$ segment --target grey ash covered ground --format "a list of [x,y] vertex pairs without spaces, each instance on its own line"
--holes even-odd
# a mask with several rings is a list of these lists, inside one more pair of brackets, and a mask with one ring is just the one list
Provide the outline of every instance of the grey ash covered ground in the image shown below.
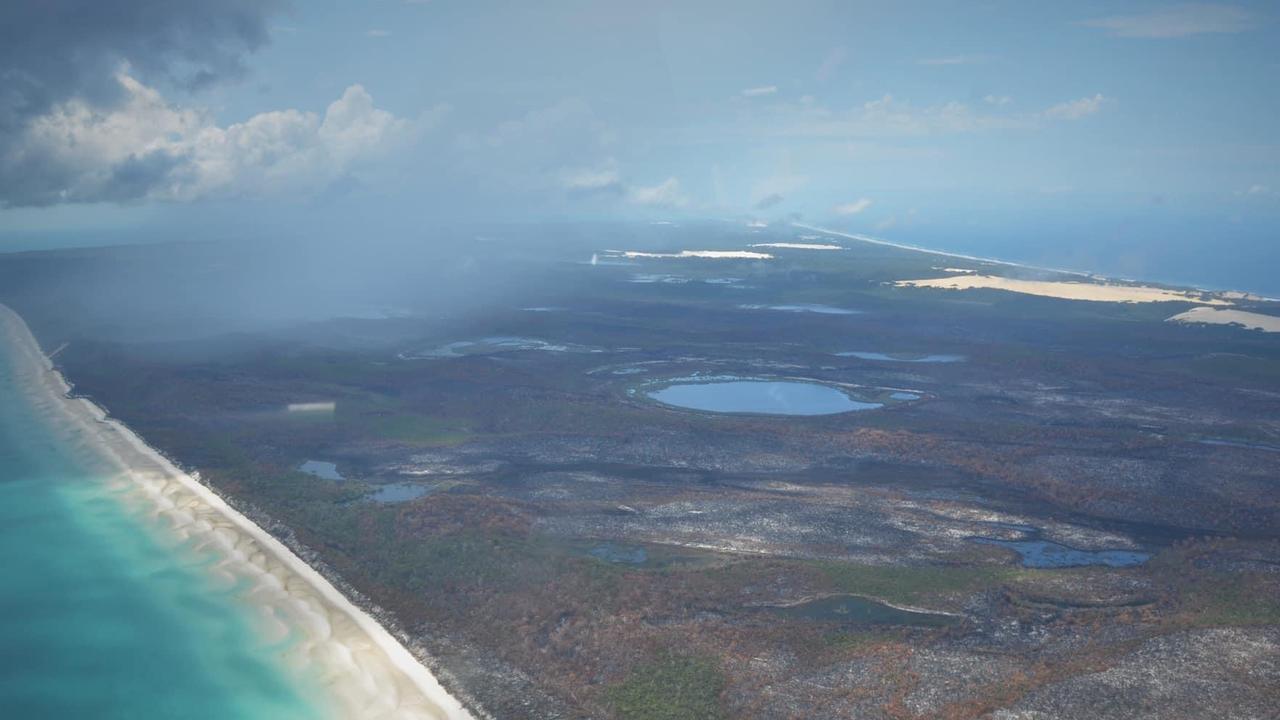
[[[58,359],[77,386],[228,495],[278,521],[323,562],[414,634],[456,690],[494,717],[995,718],[1270,718],[1280,699],[1280,335],[1163,322],[1190,305],[1089,303],[1010,294],[892,287],[893,280],[935,276],[933,265],[1036,276],[1033,271],[853,243],[845,251],[776,250],[773,260],[643,259],[588,264],[592,252],[635,243],[638,250],[741,249],[754,242],[795,240],[789,227],[759,232],[719,223],[686,228],[606,229],[530,248],[513,233],[505,283],[474,277],[479,301],[443,303],[419,282],[390,282],[359,305],[395,311],[343,313],[316,299],[313,315],[283,313],[270,324],[244,325],[210,311],[157,335],[125,309],[97,307],[75,280],[88,274],[128,284],[135,255],[186,268],[224,250],[159,248],[16,256],[0,262],[0,299],[25,313],[48,348],[71,342]],[[643,384],[691,375],[798,378],[849,387],[865,398],[910,393],[880,409],[812,418],[713,414],[667,408],[644,399]],[[946,615],[946,623],[863,622],[820,611],[779,613],[776,608],[843,596]],[[974,539],[1045,543],[1077,552],[1124,551],[1147,561],[1119,566],[1026,567],[1011,548]],[[344,480],[328,481],[297,471],[307,459],[337,463]],[[372,493],[387,485],[418,487],[421,496],[402,502],[376,502]],[[777,304],[858,310],[848,314],[770,311]],[[288,413],[289,403],[334,402],[333,412]],[[904,362],[933,354],[961,356],[954,362]],[[464,275],[486,265],[460,262],[449,271]],[[890,354],[889,360],[839,355],[851,351]],[[1249,310],[1280,315],[1272,303],[1254,302]]]

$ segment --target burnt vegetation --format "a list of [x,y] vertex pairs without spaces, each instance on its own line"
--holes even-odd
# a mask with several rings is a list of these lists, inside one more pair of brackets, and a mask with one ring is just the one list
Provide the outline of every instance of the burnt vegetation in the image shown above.
[[[779,251],[774,261],[662,260],[592,267],[576,254],[521,260],[540,282],[469,308],[464,318],[397,296],[409,313],[376,319],[325,318],[230,334],[132,341],[63,321],[22,282],[8,283],[4,300],[27,314],[47,348],[71,342],[57,360],[77,387],[229,497],[275,520],[362,594],[392,614],[481,706],[498,717],[729,718],[972,718],[988,716],[1137,717],[1251,717],[1280,699],[1280,335],[1162,322],[1187,305],[1070,302],[1001,292],[894,289],[887,280],[929,276],[939,258],[874,246],[855,246],[838,254]],[[916,395],[869,411],[810,417],[708,414],[662,407],[637,391],[645,381],[694,375],[789,377]],[[1009,548],[972,541],[1043,539],[1076,550],[1128,549],[1151,557],[1131,566],[1025,567]],[[949,623],[859,622],[828,614],[774,611],[838,594],[948,616]],[[644,238],[656,247],[737,247],[767,236],[713,226]],[[0,272],[14,278],[38,261],[44,273],[84,273],[85,258],[49,255],[6,258]],[[859,310],[847,315],[743,309],[742,305],[786,302]],[[344,479],[327,481],[298,470],[309,459],[334,462]],[[416,497],[381,503],[372,494],[388,486],[411,486]],[[1103,691],[1115,678],[1136,678],[1140,692]],[[1193,685],[1212,702],[1185,702],[1174,688]],[[69,283],[60,290],[70,307],[90,304]],[[295,403],[333,403],[332,411],[288,412]],[[935,352],[962,356],[955,362],[907,362]],[[839,356],[848,351],[891,353],[888,361]],[[473,342],[465,352],[428,353],[461,340]],[[531,338],[556,346],[550,349],[492,338]],[[632,282],[634,273],[662,274],[665,281]]]

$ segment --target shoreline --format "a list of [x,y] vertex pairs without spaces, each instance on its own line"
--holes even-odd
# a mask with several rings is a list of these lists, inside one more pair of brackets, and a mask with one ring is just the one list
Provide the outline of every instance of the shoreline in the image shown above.
[[792,226],[808,230],[862,242],[922,253],[971,261],[1072,275],[1093,279],[1111,279],[1091,272],[1037,266],[1024,263],[939,250],[885,240],[858,233],[850,233],[793,221]]
[[1135,280],[1112,277],[1093,272],[1047,267],[1025,263],[940,250],[885,240],[858,233],[850,233],[794,221],[791,226],[811,231],[862,242],[922,253],[971,261],[1081,277],[1085,279],[1141,285],[1155,284],[1170,287],[1188,288],[1200,292],[1256,302],[1280,302],[1280,298],[1272,297],[1251,292],[1231,289],[1210,289],[1191,284],[1184,284],[1159,280]]
[[325,706],[338,718],[438,720],[473,720],[474,716],[446,691],[429,669],[366,611],[355,604],[291,549],[150,446],[120,421],[111,418],[91,400],[70,396],[71,387],[40,347],[24,320],[10,308],[0,303],[0,335],[41,378],[29,390],[42,395],[67,423],[94,445],[94,453],[120,470],[114,479],[169,532],[200,549],[212,549],[220,559],[210,572],[251,588],[240,597],[249,612],[263,627],[296,637],[281,654],[280,664],[322,688],[327,694]]

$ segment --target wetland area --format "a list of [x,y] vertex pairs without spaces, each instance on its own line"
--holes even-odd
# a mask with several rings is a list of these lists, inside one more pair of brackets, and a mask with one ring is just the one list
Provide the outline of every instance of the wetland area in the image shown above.
[[[313,285],[293,281],[295,267],[261,265],[264,298],[288,284],[302,309],[267,326],[243,326],[212,311],[163,326],[137,308],[109,307],[70,279],[102,266],[121,284],[139,285],[138,264],[209,268],[153,287],[163,297],[219,287],[227,247],[175,246],[17,255],[0,259],[0,299],[22,313],[72,383],[300,554],[397,632],[476,716],[633,720],[661,685],[673,718],[840,718],[1188,717],[1198,698],[1213,698],[1220,717],[1262,717],[1280,701],[1280,415],[1280,336],[1233,326],[1165,322],[1197,302],[1229,303],[1243,311],[1280,316],[1276,303],[1180,290],[1138,291],[1114,281],[1086,300],[1088,278],[897,248],[785,225],[754,227],[728,223],[603,228],[544,237],[494,228],[486,259],[438,269],[489,300],[459,310],[434,295],[432,282],[387,282],[354,304],[338,267]],[[941,269],[997,283],[921,283]],[[68,303],[87,309],[75,324],[64,320]],[[841,251],[791,248],[833,242]]]

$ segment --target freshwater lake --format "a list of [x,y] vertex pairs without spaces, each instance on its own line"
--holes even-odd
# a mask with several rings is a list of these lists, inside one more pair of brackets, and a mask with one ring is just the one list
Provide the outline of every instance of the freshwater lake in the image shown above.
[[980,537],[971,539],[975,542],[1005,547],[1013,550],[1019,554],[1022,566],[1038,568],[1057,568],[1096,565],[1114,567],[1128,567],[1142,564],[1150,558],[1150,554],[1134,550],[1108,549],[1093,551],[1078,549],[1048,541],[1035,539],[1019,540],[1007,540]]
[[965,356],[956,354],[918,354],[896,353],[892,354],[866,351],[849,351],[834,353],[840,357],[852,357],[865,360],[892,362],[919,363],[948,363],[961,362],[965,360]]
[[711,412],[805,416],[826,415],[879,408],[883,404],[856,400],[838,388],[811,382],[774,380],[728,379],[729,380],[676,382],[645,393],[649,398],[664,404],[682,408]]
[[788,606],[770,608],[773,612],[785,616],[846,624],[914,626],[919,627],[939,627],[953,625],[959,622],[959,618],[944,614],[900,609],[872,599],[854,595],[835,595]]

